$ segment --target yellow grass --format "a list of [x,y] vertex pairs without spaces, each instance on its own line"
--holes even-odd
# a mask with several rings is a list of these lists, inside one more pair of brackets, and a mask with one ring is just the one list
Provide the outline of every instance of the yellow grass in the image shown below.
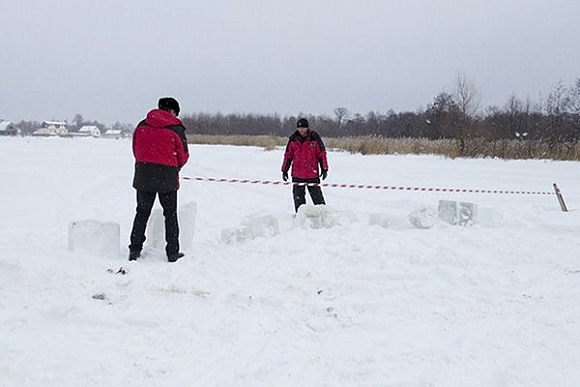
[[[323,138],[326,148],[367,155],[374,154],[427,154],[440,155],[453,158],[458,157],[496,157],[506,159],[541,159],[580,160],[580,144],[574,143],[560,143],[551,145],[546,142],[509,140],[488,141],[480,138],[466,140],[462,156],[458,141],[446,139],[438,140],[407,138],[385,138],[377,136],[359,137]],[[262,135],[258,136],[244,135],[187,135],[188,142],[195,144],[212,144],[263,147],[266,151],[287,145],[288,138]]]

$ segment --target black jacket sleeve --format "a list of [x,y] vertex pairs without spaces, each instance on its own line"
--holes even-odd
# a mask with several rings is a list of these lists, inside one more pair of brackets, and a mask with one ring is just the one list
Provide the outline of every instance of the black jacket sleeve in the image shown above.
[[182,141],[185,152],[188,153],[188,147],[187,140],[185,132],[186,132],[186,128],[182,125],[173,125],[166,128],[173,131],[178,134]]
[[293,160],[291,159],[293,158],[287,158],[286,160],[286,155],[289,149],[291,142],[293,141],[294,135],[291,135],[289,139],[287,145],[285,149],[285,160],[282,166],[282,172],[283,172],[287,173],[289,170]]

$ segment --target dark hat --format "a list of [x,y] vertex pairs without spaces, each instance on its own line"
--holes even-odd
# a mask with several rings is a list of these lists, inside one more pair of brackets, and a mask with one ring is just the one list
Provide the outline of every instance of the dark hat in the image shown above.
[[303,118],[300,118],[297,122],[297,127],[300,128],[309,128],[309,124],[307,119]]
[[173,110],[175,111],[176,115],[179,115],[180,109],[180,108],[179,104],[177,100],[171,97],[164,97],[159,99],[158,106],[159,109],[168,111]]

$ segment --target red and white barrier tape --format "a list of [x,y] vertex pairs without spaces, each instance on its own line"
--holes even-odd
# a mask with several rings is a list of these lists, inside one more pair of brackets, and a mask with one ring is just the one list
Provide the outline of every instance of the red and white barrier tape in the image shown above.
[[389,190],[423,192],[437,192],[474,193],[497,194],[533,195],[554,195],[554,192],[540,191],[524,191],[502,190],[480,189],[448,188],[408,187],[410,186],[389,186],[373,185],[351,184],[321,183],[301,183],[277,181],[259,180],[237,179],[214,178],[208,177],[192,177],[182,176],[181,179],[188,180],[213,182],[243,184],[279,185],[319,186],[323,187],[340,188],[364,189]]

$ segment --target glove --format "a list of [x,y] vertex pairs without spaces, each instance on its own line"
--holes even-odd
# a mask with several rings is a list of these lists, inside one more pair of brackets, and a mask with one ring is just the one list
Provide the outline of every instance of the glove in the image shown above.
[[321,173],[322,179],[323,180],[324,180],[328,177],[327,176],[328,171],[326,170],[322,170],[322,175]]
[[283,171],[282,173],[282,177],[285,182],[288,181],[288,173],[287,171]]

